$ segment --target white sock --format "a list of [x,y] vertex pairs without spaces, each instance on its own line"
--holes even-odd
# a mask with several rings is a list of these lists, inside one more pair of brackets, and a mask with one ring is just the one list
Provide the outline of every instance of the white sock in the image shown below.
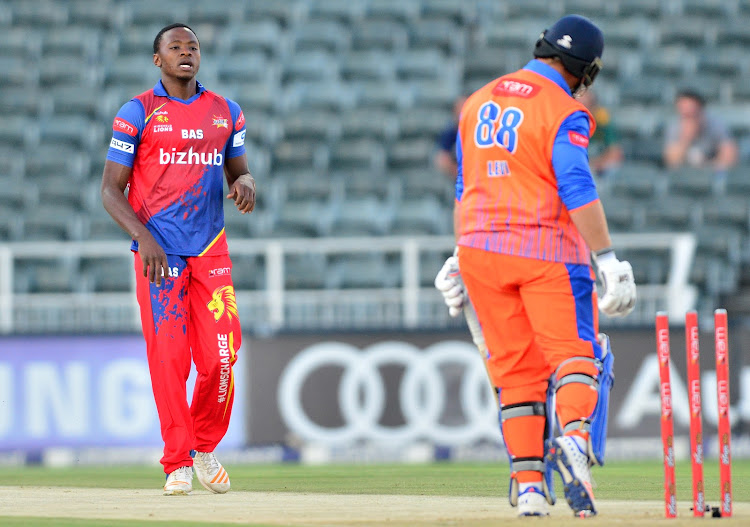
[[542,481],[540,480],[536,482],[533,482],[519,483],[519,494],[521,494],[525,492],[529,487],[535,487],[541,491],[542,489]]

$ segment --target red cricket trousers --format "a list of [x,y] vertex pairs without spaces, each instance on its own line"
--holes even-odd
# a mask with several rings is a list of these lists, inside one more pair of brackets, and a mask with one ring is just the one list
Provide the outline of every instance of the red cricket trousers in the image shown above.
[[[190,450],[212,452],[225,434],[229,424],[234,394],[234,378],[232,370],[241,342],[241,332],[231,274],[231,263],[229,255],[190,257],[168,255],[169,272],[158,288],[143,276],[141,257],[135,252],[136,287],[152,385],[164,444],[164,454],[161,460],[165,473],[169,473],[182,466],[193,466]],[[191,358],[198,372],[192,402],[188,405],[186,384],[191,368]]]

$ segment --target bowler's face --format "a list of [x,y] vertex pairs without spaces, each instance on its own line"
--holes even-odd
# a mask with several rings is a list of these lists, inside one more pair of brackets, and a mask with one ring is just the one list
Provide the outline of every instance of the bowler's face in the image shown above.
[[173,28],[162,35],[158,53],[154,55],[154,64],[161,68],[162,74],[183,80],[189,80],[196,76],[200,66],[200,50],[197,38],[193,32],[186,28]]

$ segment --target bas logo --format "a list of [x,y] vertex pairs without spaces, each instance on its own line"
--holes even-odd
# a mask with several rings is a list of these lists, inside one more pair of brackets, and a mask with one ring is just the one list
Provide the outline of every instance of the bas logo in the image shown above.
[[232,317],[238,317],[235,294],[232,286],[223,286],[214,290],[212,294],[212,299],[206,306],[213,313],[217,323],[225,313],[231,322]]

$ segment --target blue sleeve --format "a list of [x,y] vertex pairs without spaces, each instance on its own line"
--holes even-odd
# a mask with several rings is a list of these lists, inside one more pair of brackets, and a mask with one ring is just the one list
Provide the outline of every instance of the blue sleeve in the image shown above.
[[455,196],[456,200],[460,201],[461,200],[464,188],[463,178],[462,163],[462,150],[460,133],[458,131],[456,134],[456,150],[457,168],[456,181]]
[[246,125],[244,115],[239,105],[230,99],[225,99],[229,107],[233,125],[232,131],[226,145],[225,152],[225,158],[231,158],[238,157],[246,153],[245,145]]
[[121,107],[116,116],[113,123],[113,133],[107,155],[107,159],[129,167],[133,166],[135,159],[142,132],[145,126],[145,110],[141,102],[135,99],[132,99]]
[[559,129],[553,145],[552,162],[557,179],[559,196],[569,211],[588,204],[599,198],[596,187],[589,165],[587,148],[590,128],[588,117],[585,112],[580,111],[572,114],[564,120]]

